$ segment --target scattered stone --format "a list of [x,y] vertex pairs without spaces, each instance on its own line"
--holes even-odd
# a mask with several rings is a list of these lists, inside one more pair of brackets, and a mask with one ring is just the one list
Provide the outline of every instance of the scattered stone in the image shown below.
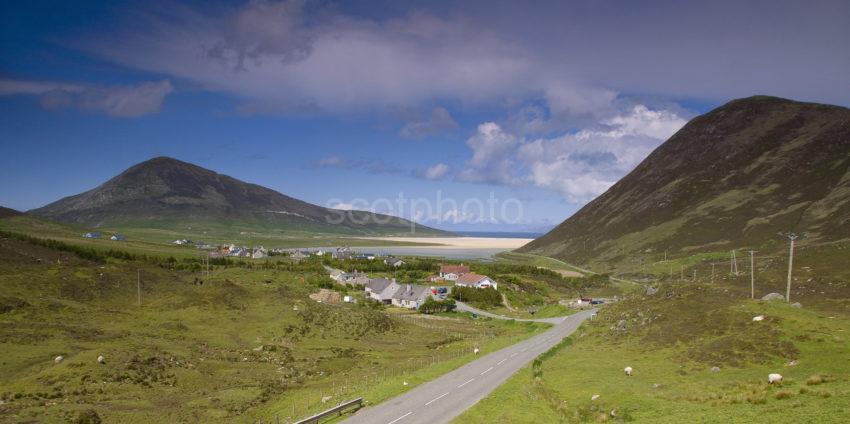
[[264,347],[265,346],[261,345],[253,349],[254,352],[259,352],[263,351]]
[[646,296],[651,296],[655,295],[658,291],[658,288],[652,287],[651,286],[646,288],[645,293]]
[[660,388],[661,386],[662,385],[658,383],[654,383],[652,387],[656,389]]
[[796,303],[792,303],[791,306],[795,308],[802,308],[802,304],[799,302],[794,302]]
[[710,368],[710,371],[713,372],[719,372],[720,370],[720,368],[716,366],[714,366]]
[[600,395],[596,394],[591,397],[591,401],[597,401],[595,400],[599,399]]
[[761,300],[769,301],[774,300],[784,300],[785,297],[783,295],[773,292],[775,293],[770,293],[762,297]]
[[105,362],[105,357],[103,355],[99,355],[97,358],[97,362],[101,364],[104,364]]
[[616,417],[616,410],[614,410],[612,409],[610,413],[611,417]]
[[54,363],[58,364],[62,362],[64,359],[64,357],[60,355],[54,358]]
[[793,367],[791,366],[795,366],[799,363],[798,362],[797,360],[793,360],[786,363],[786,366]]
[[759,315],[752,318],[752,321],[756,322],[763,321],[765,317],[763,315]]
[[331,400],[332,396],[325,396],[321,398],[321,403],[325,403]]

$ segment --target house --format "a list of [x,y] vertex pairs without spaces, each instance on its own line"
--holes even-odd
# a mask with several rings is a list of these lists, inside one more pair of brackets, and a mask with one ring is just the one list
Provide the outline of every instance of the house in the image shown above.
[[116,233],[117,234],[113,234],[110,238],[110,240],[115,241],[125,241],[126,239],[124,236]]
[[191,240],[184,239],[180,239],[172,242],[173,244],[180,245],[187,245],[192,243]]
[[339,260],[346,260],[351,259],[353,253],[349,247],[338,247],[332,254],[332,258]]
[[391,257],[387,257],[389,258],[384,259],[384,263],[388,265],[390,265],[397,268],[402,266],[405,265],[405,262],[398,258]]
[[497,289],[497,283],[493,280],[490,277],[473,273],[468,273],[461,276],[456,280],[455,285],[460,286],[472,287],[479,288],[492,288]]
[[445,280],[452,281],[457,281],[459,277],[470,272],[469,267],[462,264],[458,265],[440,265],[440,271],[439,276]]
[[290,254],[290,258],[296,261],[300,261],[310,256],[301,251],[296,251]]
[[398,290],[401,286],[393,280],[392,281],[385,279],[380,278],[376,279],[372,279],[365,285],[365,291],[370,298],[386,304],[392,304],[392,297]]
[[326,253],[323,249],[319,249],[314,252],[314,254],[317,256],[322,256]]
[[377,256],[373,253],[364,253],[362,254],[355,255],[354,254],[353,259],[366,260],[374,260]]
[[262,246],[259,247],[254,249],[252,255],[250,256],[254,259],[260,259],[264,258],[268,256],[266,249]]
[[341,276],[345,273],[341,270],[337,269],[330,269],[329,275],[331,279],[335,280],[336,281],[340,281]]
[[97,232],[88,232],[83,235],[84,238],[97,239],[101,237],[101,233]]
[[402,307],[412,309],[418,309],[421,304],[432,295],[431,289],[427,286],[406,284],[399,287],[390,299],[393,306]]
[[[363,273],[359,273],[355,271],[356,272],[350,273],[343,273],[337,276],[336,280],[342,283],[352,285],[363,285],[368,284],[370,280],[367,274]],[[333,278],[333,275],[330,277]]]

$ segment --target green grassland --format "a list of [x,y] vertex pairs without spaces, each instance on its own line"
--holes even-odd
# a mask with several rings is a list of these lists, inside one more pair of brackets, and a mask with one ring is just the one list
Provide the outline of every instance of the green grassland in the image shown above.
[[[104,422],[254,422],[259,419],[293,419],[326,408],[321,399],[331,402],[360,395],[370,402],[379,402],[473,359],[473,345],[490,351],[544,330],[545,325],[476,319],[460,314],[433,318],[371,308],[356,289],[347,293],[362,300],[356,304],[321,304],[306,297],[329,281],[318,263],[293,264],[283,260],[233,263],[213,266],[211,276],[199,271],[187,261],[132,260],[106,255],[83,259],[70,251],[56,249],[14,238],[0,238],[0,352],[0,421],[58,423],[76,419],[83,411],[94,410]],[[63,228],[50,228],[51,234],[58,234]],[[58,355],[65,357],[59,364],[53,361]],[[101,364],[96,359],[101,354],[106,360]],[[68,240],[79,235],[69,231]],[[147,252],[142,244],[134,248]]]
[[[689,284],[664,284],[654,296],[637,296],[602,309],[596,320],[586,322],[564,346],[540,358],[455,421],[459,423],[501,423],[627,421],[661,423],[698,422],[716,423],[749,422],[845,422],[850,410],[849,316],[795,308],[782,301],[750,301],[737,290],[694,282]],[[781,385],[768,385],[768,373],[781,373],[784,379]],[[626,366],[634,367],[634,375],[628,378],[623,371]],[[755,315],[765,315],[764,322],[751,321]]]

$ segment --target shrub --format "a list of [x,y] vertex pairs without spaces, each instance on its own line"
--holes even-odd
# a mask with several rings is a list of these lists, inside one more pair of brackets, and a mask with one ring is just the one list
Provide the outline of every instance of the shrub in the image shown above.
[[791,397],[793,396],[793,392],[790,390],[784,389],[786,390],[781,390],[777,392],[774,394],[774,398],[779,400],[792,398]]
[[486,307],[493,307],[501,305],[502,300],[501,296],[497,290],[492,288],[486,288],[482,289],[471,287],[456,286],[452,289],[451,298],[460,301],[473,303],[477,306]]
[[438,301],[428,297],[419,308],[419,312],[425,314],[432,314],[442,312],[448,312],[452,311],[456,308],[456,304],[454,300],[450,299],[443,301]]
[[806,381],[806,385],[819,385],[823,383],[824,379],[819,375],[811,375]]

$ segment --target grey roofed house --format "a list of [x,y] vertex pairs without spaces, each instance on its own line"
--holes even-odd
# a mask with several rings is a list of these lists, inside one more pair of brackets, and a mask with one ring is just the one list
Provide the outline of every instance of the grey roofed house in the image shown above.
[[405,264],[401,259],[393,257],[389,257],[385,259],[384,258],[384,263],[392,266],[397,267],[401,266]]
[[383,278],[377,278],[375,279],[371,279],[365,286],[365,291],[369,293],[374,293],[379,294],[391,284],[394,282]]
[[401,285],[392,296],[392,304],[398,306],[409,308],[417,308],[432,294],[429,286],[407,284],[405,285]]

